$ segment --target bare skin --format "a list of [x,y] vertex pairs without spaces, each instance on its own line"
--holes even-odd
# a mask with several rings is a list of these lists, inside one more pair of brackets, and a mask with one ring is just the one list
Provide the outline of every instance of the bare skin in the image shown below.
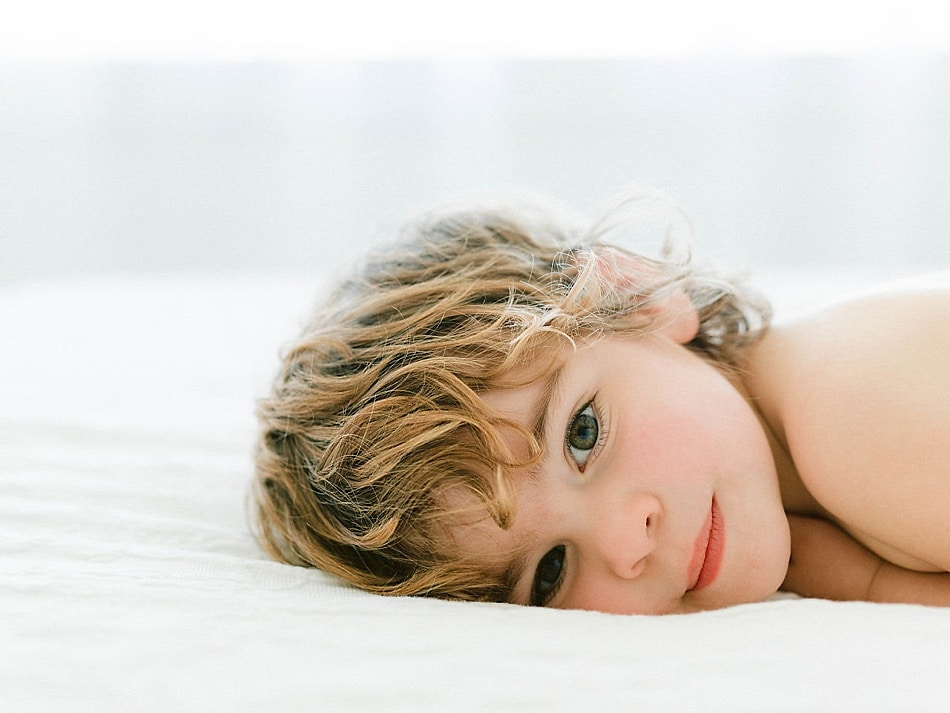
[[945,278],[922,288],[860,298],[771,330],[750,355],[743,383],[770,433],[784,505],[789,514],[792,552],[784,588],[804,595],[836,599],[905,602],[950,606],[950,441],[950,288]]

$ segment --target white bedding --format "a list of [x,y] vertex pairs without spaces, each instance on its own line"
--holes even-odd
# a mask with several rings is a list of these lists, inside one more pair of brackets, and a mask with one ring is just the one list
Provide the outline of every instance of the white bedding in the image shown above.
[[[265,390],[276,365],[276,346],[294,333],[319,281],[242,278],[163,278],[5,287],[0,295],[0,711],[303,711],[336,710],[716,711],[950,711],[950,609],[817,601],[778,596],[769,602],[688,616],[649,618],[369,596],[339,584],[319,572],[272,563],[259,551],[245,524],[245,499],[254,433],[253,398]],[[841,289],[841,281],[823,285],[825,294]]]

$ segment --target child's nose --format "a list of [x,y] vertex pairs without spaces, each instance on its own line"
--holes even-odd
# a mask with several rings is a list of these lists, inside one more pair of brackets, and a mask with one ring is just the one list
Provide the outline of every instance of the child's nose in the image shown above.
[[613,512],[603,513],[599,519],[599,525],[595,530],[596,543],[605,563],[616,576],[627,579],[639,577],[646,567],[648,555],[655,549],[656,530],[661,512],[661,504],[657,498],[648,494],[638,493],[627,497],[624,502],[616,503],[609,509]]

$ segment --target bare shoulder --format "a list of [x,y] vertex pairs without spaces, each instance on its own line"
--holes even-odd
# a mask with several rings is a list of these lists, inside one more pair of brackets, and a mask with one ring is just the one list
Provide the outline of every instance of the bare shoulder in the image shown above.
[[896,289],[855,298],[775,328],[754,353],[749,384],[765,415],[787,447],[803,484],[819,503],[854,537],[891,562],[910,568],[950,570],[950,541],[945,524],[950,520],[950,281],[948,274],[899,285]]

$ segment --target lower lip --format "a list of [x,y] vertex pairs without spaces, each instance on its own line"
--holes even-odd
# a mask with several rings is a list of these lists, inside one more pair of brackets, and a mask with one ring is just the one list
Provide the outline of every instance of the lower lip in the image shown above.
[[691,581],[695,581],[690,590],[700,590],[710,585],[716,578],[719,572],[724,552],[724,531],[722,517],[717,502],[713,499],[709,516],[694,545],[690,565]]

